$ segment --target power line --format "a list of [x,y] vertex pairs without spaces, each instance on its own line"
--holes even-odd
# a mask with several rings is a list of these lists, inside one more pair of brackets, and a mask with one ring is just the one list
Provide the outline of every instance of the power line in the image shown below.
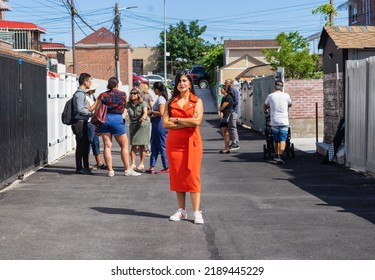
[[[289,30],[297,31],[301,33],[313,33],[319,31],[323,27],[324,23],[323,19],[318,20],[316,15],[308,14],[307,11],[319,5],[327,2],[329,0],[323,0],[319,1],[307,1],[310,3],[297,3],[297,5],[287,5],[283,1],[280,7],[273,6],[267,9],[266,8],[253,10],[251,5],[247,5],[243,8],[236,10],[240,13],[226,14],[225,17],[216,15],[199,19],[198,24],[208,26],[202,37],[207,38],[214,32],[216,36],[219,34],[225,37],[240,37],[244,38],[257,36],[258,38],[276,36],[279,32]],[[26,5],[22,2],[13,4],[12,17],[25,19],[27,15],[28,21],[32,20],[37,24],[43,26],[43,24],[47,25],[47,31],[52,32],[59,37],[63,37],[68,32],[69,24],[69,17],[70,13],[67,13],[66,0],[36,0],[34,5]],[[127,24],[126,29],[126,34],[145,33],[156,30],[163,32],[163,17],[161,13],[142,13],[137,10],[136,12],[128,12],[126,20]],[[112,14],[113,7],[98,8],[86,10],[81,10],[78,3],[76,3],[78,7],[77,16],[77,24],[81,22],[79,31],[84,37],[87,29],[94,30],[103,25],[112,26],[108,29],[112,30],[113,12]],[[167,26],[174,25],[181,21],[190,22],[195,19],[169,16],[167,19]],[[339,13],[339,19],[342,21],[348,19]],[[273,20],[265,20],[265,16],[269,19],[271,16]],[[82,2],[82,0],[76,0],[75,2]],[[159,33],[156,37],[152,37],[159,39]]]

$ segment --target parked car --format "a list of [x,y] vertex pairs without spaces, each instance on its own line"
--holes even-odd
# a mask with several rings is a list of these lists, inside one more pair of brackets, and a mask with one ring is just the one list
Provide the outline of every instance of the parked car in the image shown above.
[[170,80],[170,82],[168,84],[169,88],[172,89],[173,89],[175,85],[175,81],[174,80]]
[[144,77],[148,79],[149,83],[151,86],[156,82],[160,82],[164,83],[164,77],[163,77],[159,75],[154,74],[150,75],[144,75]]
[[135,81],[140,81],[142,83],[149,84],[149,83],[148,79],[136,74],[137,73],[133,73],[133,86],[135,83]]
[[195,85],[196,85],[203,89],[208,88],[209,86],[210,77],[208,72],[206,72],[205,68],[202,66],[196,65],[198,66],[192,66],[194,67],[190,70],[190,74],[193,80],[194,84]]

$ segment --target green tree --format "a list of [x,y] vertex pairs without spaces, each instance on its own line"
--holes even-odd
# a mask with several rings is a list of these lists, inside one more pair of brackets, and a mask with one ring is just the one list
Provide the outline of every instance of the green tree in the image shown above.
[[284,74],[286,78],[316,78],[321,76],[319,62],[319,58],[317,54],[310,54],[309,44],[307,43],[306,39],[297,32],[291,32],[287,34],[283,32],[276,37],[276,40],[280,49],[264,49],[263,52],[267,61],[271,64],[273,70],[276,71],[278,67],[284,67]]
[[203,58],[202,59],[201,63],[206,69],[210,74],[211,78],[211,84],[215,84],[216,82],[215,77],[216,79],[216,72],[215,74],[216,67],[220,67],[223,66],[224,52],[223,44],[216,44],[218,45],[212,44],[208,44],[207,50]]
[[205,54],[201,61],[201,63],[205,68],[209,69],[213,69],[218,66],[220,67],[223,66],[224,49],[222,44],[212,44],[207,46],[207,49]]
[[[324,17],[325,22],[325,26],[333,26],[333,17],[337,16],[337,11],[333,5],[334,4],[324,4],[312,10],[312,14],[322,14]],[[332,14],[332,19],[331,17]]]
[[[199,27],[198,20],[190,22],[187,26],[182,20],[174,26],[170,25],[167,31],[167,41],[166,39],[167,51],[170,55],[167,59],[167,68],[169,73],[178,69],[190,69],[193,65],[201,63],[202,59],[208,48],[203,38],[199,37],[206,31],[206,26]],[[161,42],[158,45],[160,55],[159,60],[159,68],[164,69],[164,31],[160,33]]]

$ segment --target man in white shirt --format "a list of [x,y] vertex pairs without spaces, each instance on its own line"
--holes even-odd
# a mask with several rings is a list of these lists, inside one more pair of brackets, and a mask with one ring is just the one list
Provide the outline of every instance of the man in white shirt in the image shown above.
[[272,131],[276,156],[274,160],[279,163],[283,163],[281,157],[286,147],[286,143],[288,135],[289,125],[288,109],[292,106],[292,102],[290,97],[288,93],[283,92],[283,86],[284,86],[282,81],[275,81],[275,92],[269,94],[266,99],[264,105],[265,111],[270,110],[271,119],[271,123],[270,123]]

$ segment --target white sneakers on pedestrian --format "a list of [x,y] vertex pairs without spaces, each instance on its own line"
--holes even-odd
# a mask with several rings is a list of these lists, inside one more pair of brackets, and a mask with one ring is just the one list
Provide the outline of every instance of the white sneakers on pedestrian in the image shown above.
[[[168,219],[171,221],[179,221],[185,219],[187,219],[187,213],[185,209],[180,208]],[[195,211],[194,214],[194,223],[197,224],[204,224],[204,220],[201,211]]]
[[237,144],[239,143],[232,143],[230,146],[230,151],[239,150],[240,148],[241,147]]
[[285,163],[280,156],[276,156],[273,160],[277,163],[281,164],[284,163]]
[[185,210],[181,208],[180,208],[171,216],[170,216],[169,220],[172,221],[179,221],[183,219],[187,219],[187,214],[186,210]]
[[[127,170],[124,172],[125,176],[140,176],[141,174],[131,169],[130,169],[128,170]],[[112,170],[113,171],[108,171],[108,172],[107,176],[109,177],[113,177],[115,174],[116,173]]]
[[137,172],[136,172],[132,169],[128,169],[130,170],[127,170],[124,172],[125,176],[139,176],[142,174]]
[[204,224],[204,220],[202,214],[202,212],[200,211],[195,211],[194,214],[194,223],[197,224]]

